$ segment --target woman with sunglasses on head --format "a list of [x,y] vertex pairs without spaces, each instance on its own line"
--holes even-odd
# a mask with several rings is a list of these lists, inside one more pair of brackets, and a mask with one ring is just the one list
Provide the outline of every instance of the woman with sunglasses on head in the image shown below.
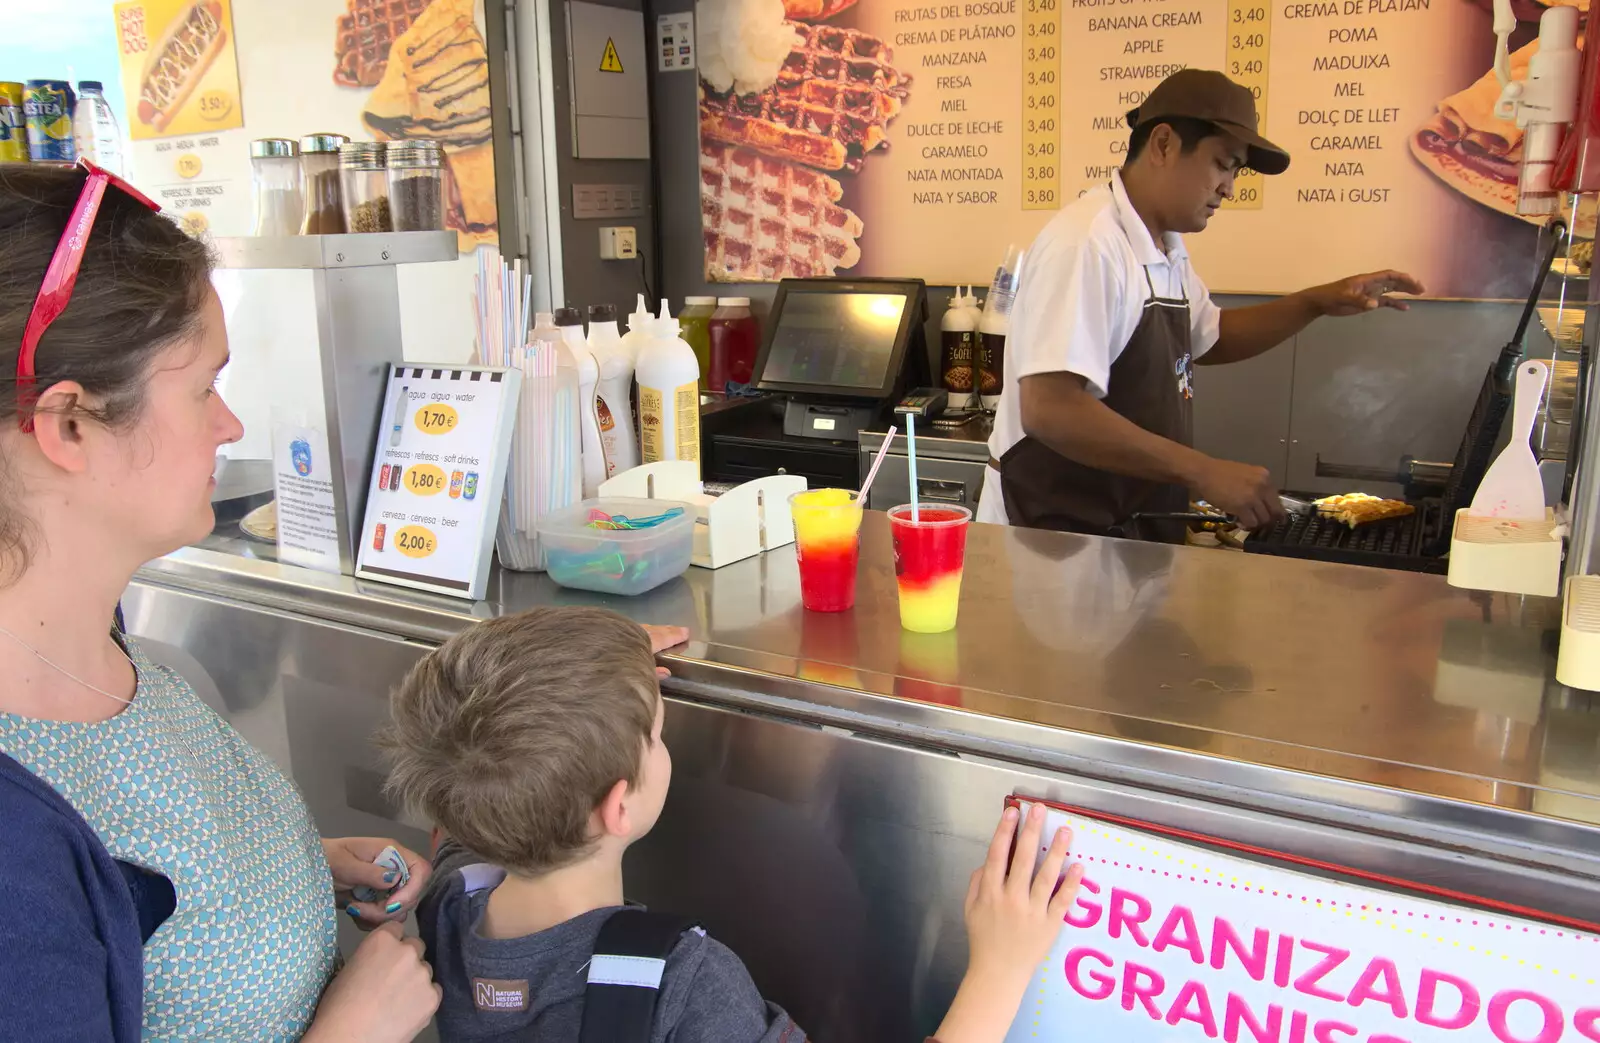
[[427,1024],[439,998],[418,942],[402,940],[398,924],[423,890],[429,862],[404,848],[412,878],[382,905],[349,904],[351,915],[377,928],[339,972],[335,894],[363,884],[385,891],[395,883],[370,862],[389,841],[371,838],[321,840],[293,784],[200,700],[184,679],[154,664],[111,625],[119,598],[141,564],[200,539],[211,530],[215,452],[243,431],[212,385],[229,356],[221,306],[210,284],[210,255],[133,190],[93,168],[0,165],[0,612],[0,1013],[0,1038],[51,1041],[178,1039],[384,1043],[410,1039]]

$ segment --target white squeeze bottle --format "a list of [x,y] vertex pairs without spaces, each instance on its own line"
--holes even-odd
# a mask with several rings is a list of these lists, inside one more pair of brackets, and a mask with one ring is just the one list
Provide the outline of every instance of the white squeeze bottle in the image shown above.
[[636,364],[646,342],[651,338],[650,326],[656,319],[649,311],[642,293],[637,295],[636,310],[627,319],[628,332],[622,336],[623,347],[627,349],[629,356]]
[[651,335],[641,351],[635,369],[639,398],[640,443],[642,461],[647,464],[663,460],[691,460],[698,463],[700,446],[699,364],[691,346],[679,336],[678,321],[670,317],[667,300],[662,299],[660,316],[651,325]]
[[576,308],[565,307],[555,311],[554,320],[562,335],[562,342],[570,351],[577,367],[579,400],[580,462],[582,477],[582,496],[587,499],[597,496],[599,487],[606,479],[606,464],[596,405],[599,374],[598,365],[585,337],[581,317]]
[[608,478],[638,466],[639,458],[631,405],[634,364],[634,356],[618,329],[615,306],[602,304],[589,307],[589,347],[597,364],[599,373],[596,412]]

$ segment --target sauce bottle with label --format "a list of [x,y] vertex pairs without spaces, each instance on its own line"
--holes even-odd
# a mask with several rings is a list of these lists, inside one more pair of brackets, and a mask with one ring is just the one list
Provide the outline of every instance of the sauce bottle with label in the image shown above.
[[589,347],[599,369],[596,405],[597,418],[608,478],[639,465],[638,445],[635,438],[631,394],[635,358],[626,339],[619,334],[615,306],[604,304],[589,307]]
[[568,348],[577,367],[578,387],[578,407],[581,445],[582,497],[587,498],[597,497],[599,485],[606,479],[605,459],[596,406],[599,370],[596,360],[587,343],[580,315],[576,308],[564,307],[554,313],[554,323],[561,332],[563,345]]
[[700,460],[700,416],[698,362],[690,345],[679,336],[678,320],[670,317],[667,300],[662,300],[660,316],[652,323],[650,338],[641,351],[635,369],[638,390],[641,460],[646,464],[664,460]]
[[709,296],[691,296],[685,298],[685,306],[679,316],[681,336],[693,349],[700,367],[700,379],[703,384],[709,384],[710,374],[710,321],[717,308],[717,298]]
[[730,394],[729,384],[734,385],[732,392],[738,392],[751,383],[760,341],[760,327],[751,310],[749,297],[718,298],[716,309],[709,320],[710,354],[710,391],[715,394]]
[[970,409],[976,398],[975,366],[977,351],[977,323],[965,304],[965,298],[955,291],[951,297],[940,325],[941,333],[940,368],[942,385],[948,393],[950,410]]

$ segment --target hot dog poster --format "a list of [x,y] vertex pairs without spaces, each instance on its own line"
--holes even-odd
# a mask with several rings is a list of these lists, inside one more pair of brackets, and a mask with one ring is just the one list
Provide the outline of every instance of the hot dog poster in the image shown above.
[[114,5],[123,89],[128,100],[128,134],[134,141],[228,130],[245,125],[230,0],[132,0]]
[[1234,1043],[1515,1043],[1600,1042],[1600,937],[1580,930],[1464,905],[1421,899],[1340,878],[1294,871],[1052,809],[1043,836],[1066,824],[1074,830],[1072,856],[1087,868],[1084,885],[1053,951],[1038,970],[1006,1040],[1115,1040],[1121,1043],[1173,1043],[1219,1039]]
[[[1290,170],[1277,177],[1247,176],[1204,232],[1185,239],[1199,273],[1217,292],[1286,292],[1358,271],[1389,267],[1409,269],[1439,298],[1517,298],[1526,292],[1537,229],[1513,214],[1522,131],[1495,116],[1491,0],[700,0],[697,6],[701,204],[708,280],[767,281],[789,276],[920,276],[935,284],[987,283],[1010,243],[1025,247],[1059,208],[1107,181],[1126,158],[1126,116],[1163,77],[1183,67],[1220,69],[1256,92],[1265,134],[1291,152]],[[1513,64],[1520,74],[1536,45],[1539,2],[1519,0]],[[1593,216],[1583,215],[1580,231],[1593,235]]]

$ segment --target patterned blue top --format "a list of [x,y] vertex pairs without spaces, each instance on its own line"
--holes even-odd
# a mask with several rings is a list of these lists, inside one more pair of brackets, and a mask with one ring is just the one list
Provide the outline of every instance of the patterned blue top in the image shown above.
[[275,766],[205,704],[179,675],[153,663],[128,641],[139,683],[132,704],[114,718],[91,724],[42,720],[0,713],[0,748],[56,789],[84,817],[115,858],[164,874],[178,895],[176,910],[145,944],[143,1032],[145,1040],[205,1040],[220,1043],[299,1040],[309,1025],[324,986],[338,965],[337,923],[331,875],[309,813],[295,788]]

